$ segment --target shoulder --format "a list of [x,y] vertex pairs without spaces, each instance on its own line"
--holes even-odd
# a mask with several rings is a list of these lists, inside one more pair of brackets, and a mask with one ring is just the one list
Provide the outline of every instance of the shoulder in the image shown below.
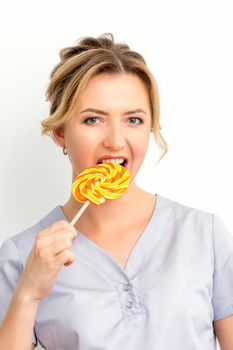
[[214,214],[210,212],[194,206],[188,205],[184,203],[181,201],[179,201],[162,196],[158,195],[158,206],[161,207],[171,206],[172,208],[172,219],[176,221],[178,224],[179,222],[186,223],[192,223],[196,225],[203,225],[203,223],[208,223],[212,225],[213,216]]
[[227,242],[232,244],[233,240],[233,236],[229,229],[220,215],[214,212],[207,211],[194,207],[186,205],[182,203],[176,201],[172,201],[173,203],[173,215],[175,220],[180,221],[187,224],[191,224],[198,228],[204,228],[206,232],[210,232],[213,240],[215,244],[227,243]]
[[193,244],[198,244],[198,246],[201,241],[208,248],[212,249],[213,241],[213,215],[209,212],[197,207],[189,205],[180,201],[179,201],[162,196],[158,196],[157,219],[162,222],[166,229],[168,239],[178,240],[181,246],[184,247],[189,246]]

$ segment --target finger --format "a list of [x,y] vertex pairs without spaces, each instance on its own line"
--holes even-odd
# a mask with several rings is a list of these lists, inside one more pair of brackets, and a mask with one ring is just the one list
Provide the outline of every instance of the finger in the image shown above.
[[40,232],[38,236],[42,238],[50,236],[54,234],[59,231],[62,231],[66,230],[70,232],[76,233],[76,230],[71,224],[64,220],[61,220],[54,223],[46,229]]
[[77,232],[74,233],[69,231],[59,231],[51,235],[41,238],[40,237],[37,241],[37,247],[41,248],[46,248],[54,244],[54,243],[63,239],[64,240],[68,238],[74,241],[77,236]]
[[73,239],[69,238],[65,237],[67,238],[60,239],[56,241],[55,241],[50,245],[44,248],[42,253],[41,255],[46,258],[53,258],[57,255],[63,251],[67,249],[72,249]]
[[63,265],[68,266],[74,262],[75,261],[75,257],[73,253],[68,249],[66,249],[57,255],[54,260],[57,265],[61,268]]

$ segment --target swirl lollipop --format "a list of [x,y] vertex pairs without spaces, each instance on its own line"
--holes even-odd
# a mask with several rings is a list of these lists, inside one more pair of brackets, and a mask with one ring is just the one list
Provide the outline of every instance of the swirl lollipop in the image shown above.
[[74,197],[77,201],[85,203],[79,211],[75,216],[71,222],[71,225],[74,225],[78,219],[88,206],[91,203],[98,205],[102,204],[107,200],[116,199],[121,197],[127,188],[130,181],[130,177],[128,169],[121,165],[117,163],[102,163],[86,169],[81,172],[74,181],[72,185],[72,192]]

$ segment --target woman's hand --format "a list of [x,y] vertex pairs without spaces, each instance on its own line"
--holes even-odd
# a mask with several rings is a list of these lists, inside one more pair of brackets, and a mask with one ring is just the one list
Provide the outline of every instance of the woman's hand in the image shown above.
[[74,262],[75,258],[71,250],[72,244],[77,235],[75,228],[70,224],[64,220],[54,223],[46,229],[42,231],[38,234],[24,269],[16,287],[16,292],[21,294],[33,301],[37,302],[49,294],[53,287],[56,280],[57,276],[63,265],[68,266]]

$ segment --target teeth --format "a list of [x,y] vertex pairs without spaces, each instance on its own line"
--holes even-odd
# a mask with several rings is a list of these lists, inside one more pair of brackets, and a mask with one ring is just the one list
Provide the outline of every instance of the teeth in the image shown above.
[[107,159],[99,161],[102,163],[104,162],[107,163],[119,163],[117,164],[122,163],[124,162],[124,158],[120,158],[118,159]]

